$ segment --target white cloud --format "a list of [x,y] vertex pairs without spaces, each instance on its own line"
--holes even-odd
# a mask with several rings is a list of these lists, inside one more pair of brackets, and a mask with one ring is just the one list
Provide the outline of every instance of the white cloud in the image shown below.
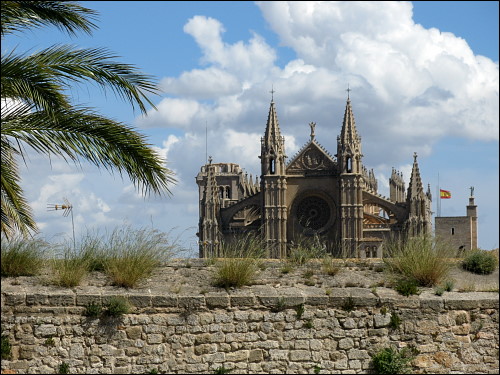
[[165,78],[159,83],[165,93],[183,96],[188,98],[203,99],[216,99],[222,96],[237,94],[241,91],[241,84],[235,76],[225,71],[215,67],[210,67],[203,70],[197,69],[187,72],[182,73],[178,79],[170,77]]
[[222,39],[222,34],[225,30],[219,21],[209,17],[199,16],[195,16],[188,21],[184,28],[185,32],[193,36],[197,43],[203,51],[203,57],[202,61],[207,64],[212,64],[238,76],[242,82],[248,81],[253,82],[262,78],[262,73],[274,68],[274,63],[276,59],[276,52],[266,43],[262,37],[255,33],[251,39],[246,43],[241,41],[231,45],[226,43]]

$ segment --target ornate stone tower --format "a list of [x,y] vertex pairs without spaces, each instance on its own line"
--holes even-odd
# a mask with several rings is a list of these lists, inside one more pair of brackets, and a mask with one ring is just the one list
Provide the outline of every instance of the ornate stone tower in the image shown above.
[[467,207],[467,216],[470,220],[470,227],[471,239],[470,243],[471,249],[478,249],[478,242],[477,221],[478,217],[477,216],[477,205],[475,204],[473,192],[475,188],[471,187],[471,195],[469,198],[469,204]]
[[358,245],[363,236],[363,172],[361,146],[361,139],[358,134],[356,128],[350,100],[348,96],[344,117],[341,134],[337,139],[337,161],[339,166],[340,176],[340,190],[341,242],[342,246],[349,256],[358,257]]
[[286,176],[285,150],[284,139],[281,135],[274,101],[272,100],[270,106],[266,127],[265,134],[261,141],[261,153],[260,157],[261,161],[261,211],[263,228],[262,229],[264,238],[268,246],[268,258],[284,258],[286,255],[286,242],[287,212],[286,191],[287,187]]
[[200,204],[200,220],[199,224],[200,258],[215,257],[220,256],[221,238],[219,214],[220,216],[220,195],[215,176],[215,166],[211,163],[212,161],[210,157],[208,165],[205,165],[207,176],[202,198]]
[[389,180],[390,192],[390,200],[397,203],[402,203],[406,201],[405,184],[401,173],[392,168],[392,172],[391,176]]
[[414,152],[414,161],[410,180],[408,188],[407,200],[408,210],[408,218],[406,223],[407,235],[412,236],[427,235],[431,234],[432,227],[431,214],[431,207],[430,203],[431,199],[430,189],[426,194],[424,191],[417,161],[417,154]]

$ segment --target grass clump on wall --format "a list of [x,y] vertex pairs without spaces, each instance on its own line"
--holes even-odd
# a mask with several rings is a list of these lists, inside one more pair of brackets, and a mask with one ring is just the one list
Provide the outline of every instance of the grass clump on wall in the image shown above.
[[227,288],[234,287],[238,288],[245,285],[250,285],[253,281],[258,271],[265,252],[265,243],[259,236],[252,233],[248,233],[237,236],[233,239],[223,243],[221,250],[221,258],[215,262],[215,270],[213,276],[213,285],[219,287]]
[[134,287],[141,281],[151,275],[154,269],[170,258],[176,250],[177,246],[175,241],[171,244],[167,234],[153,229],[147,229],[133,230],[128,227],[120,229],[115,229],[105,245],[108,258],[105,263],[105,271],[115,285],[130,288]]
[[1,276],[4,277],[30,276],[37,275],[40,271],[44,263],[44,255],[47,248],[47,242],[37,239],[28,239],[16,238],[9,240],[2,236],[1,241]]
[[427,236],[421,236],[419,237],[411,237],[405,240],[388,240],[383,243],[384,255],[383,261],[386,265],[387,271],[396,276],[415,281],[420,286],[431,287],[446,279],[453,265],[449,260],[457,254],[451,246],[434,238]]

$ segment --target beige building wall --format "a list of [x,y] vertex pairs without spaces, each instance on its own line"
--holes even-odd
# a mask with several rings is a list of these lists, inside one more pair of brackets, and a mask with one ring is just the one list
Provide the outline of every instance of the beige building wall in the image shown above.
[[471,218],[466,216],[461,217],[435,217],[435,235],[436,237],[449,242],[455,249],[460,249],[469,250],[472,248],[471,223]]

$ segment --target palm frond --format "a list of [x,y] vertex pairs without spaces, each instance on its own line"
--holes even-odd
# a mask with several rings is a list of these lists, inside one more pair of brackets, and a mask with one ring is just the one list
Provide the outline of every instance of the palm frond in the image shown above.
[[165,192],[171,194],[169,187],[175,182],[173,174],[146,141],[145,137],[124,124],[114,121],[95,113],[89,108],[74,108],[68,109],[62,109],[54,112],[56,121],[49,121],[47,114],[41,111],[27,114],[21,117],[7,118],[2,119],[2,136],[11,137],[24,143],[40,153],[57,155],[76,161],[82,158],[99,167],[103,167],[109,171],[118,170],[120,174],[125,171],[134,183],[145,195],[153,192],[160,195]]
[[68,98],[64,95],[61,84],[51,76],[50,72],[37,60],[36,56],[22,56],[14,55],[12,52],[6,55],[2,55],[1,62],[1,94],[2,98],[24,103],[28,108],[32,109],[50,111],[54,108],[69,106]]
[[24,196],[23,191],[19,184],[20,180],[17,165],[15,161],[14,155],[17,151],[10,144],[6,138],[2,135],[1,144],[1,230],[9,239],[19,232],[25,236],[30,235],[30,230],[36,232],[37,228],[35,221],[33,220],[31,210]]
[[97,27],[91,20],[96,18],[97,12],[93,10],[83,7],[74,2],[68,1],[1,1],[1,34],[3,35],[31,28],[36,28],[51,25],[57,26],[60,30],[68,32],[71,35],[75,35],[77,31],[82,31],[89,34]]

